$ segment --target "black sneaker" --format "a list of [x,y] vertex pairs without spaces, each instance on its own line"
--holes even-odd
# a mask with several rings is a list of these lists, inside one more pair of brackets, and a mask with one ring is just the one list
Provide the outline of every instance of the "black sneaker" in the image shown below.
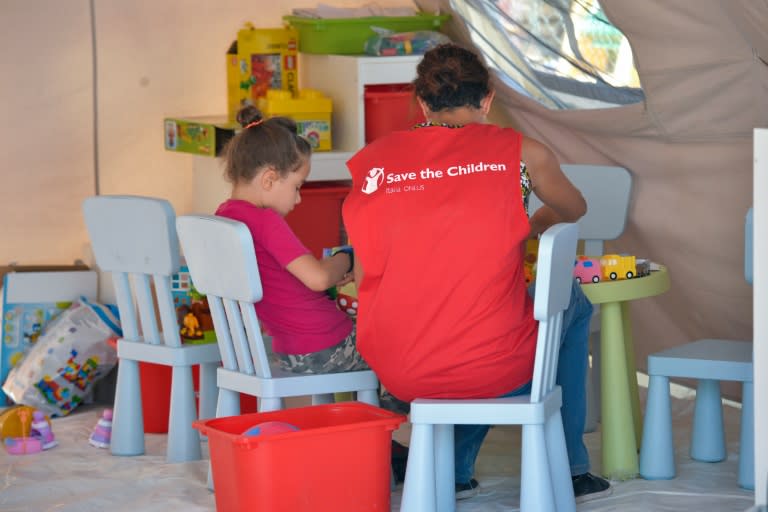
[[478,494],[479,483],[476,479],[472,478],[468,483],[455,483],[455,494],[456,500],[462,500],[467,499],[473,497]]
[[590,473],[585,473],[580,475],[574,476],[572,478],[575,499],[577,503],[588,501],[601,497],[611,495],[612,489],[608,481],[600,477],[595,476]]

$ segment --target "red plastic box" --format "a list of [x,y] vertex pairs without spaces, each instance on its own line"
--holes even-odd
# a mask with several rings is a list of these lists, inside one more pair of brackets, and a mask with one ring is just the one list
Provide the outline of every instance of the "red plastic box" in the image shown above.
[[[208,438],[217,512],[257,511],[262,512],[331,512],[390,511],[391,434],[407,418],[397,414],[359,402],[339,403],[196,421],[193,426]],[[288,422],[300,430],[277,434],[248,437],[240,434],[264,421]]]
[[364,93],[365,119],[365,142],[369,143],[376,139],[393,131],[409,129],[414,125],[425,121],[423,113],[415,99],[412,86],[408,84],[388,84],[386,85],[366,85]]
[[[142,402],[142,411],[145,433],[167,433],[170,413],[170,396],[172,377],[172,367],[148,362],[140,362],[139,365]],[[249,395],[241,394],[241,412],[257,412],[257,398]],[[199,385],[199,367],[196,365],[192,367],[194,388],[197,394]]]
[[322,258],[322,249],[342,245],[346,243],[341,211],[343,202],[351,188],[350,183],[345,181],[312,181],[304,184],[301,189],[301,202],[285,218],[297,236],[312,253],[316,258]]

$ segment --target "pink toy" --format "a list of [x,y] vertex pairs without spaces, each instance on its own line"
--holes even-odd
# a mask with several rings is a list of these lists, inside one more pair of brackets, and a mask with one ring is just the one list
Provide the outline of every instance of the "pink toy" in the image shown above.
[[5,439],[5,447],[7,452],[14,455],[31,454],[38,453],[43,450],[41,440],[29,437],[25,437],[9,438],[11,437]]
[[49,423],[46,419],[44,413],[36,409],[33,413],[33,421],[32,421],[30,437],[40,440],[43,451],[54,447],[58,444],[56,440]]
[[597,283],[601,280],[602,274],[602,267],[598,258],[580,257],[575,261],[573,275],[578,283],[582,283],[586,284],[593,283]]
[[245,431],[242,435],[247,436],[272,435],[295,431],[299,431],[299,428],[289,423],[278,421],[268,421],[257,424]]
[[111,432],[113,412],[112,409],[105,409],[102,414],[102,416],[98,421],[89,439],[89,443],[94,446],[100,448],[107,448],[110,446],[111,438]]

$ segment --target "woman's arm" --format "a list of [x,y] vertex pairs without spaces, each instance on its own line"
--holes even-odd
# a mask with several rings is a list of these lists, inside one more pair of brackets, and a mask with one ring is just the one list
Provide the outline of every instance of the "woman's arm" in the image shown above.
[[291,261],[285,268],[306,286],[313,291],[324,291],[345,281],[349,282],[352,279],[347,275],[351,265],[351,254],[340,252],[331,257],[325,258],[319,260],[310,254],[305,254]]
[[585,214],[587,210],[586,202],[581,193],[568,179],[562,171],[555,155],[547,146],[534,139],[524,136],[522,143],[522,159],[525,163],[531,180],[532,190],[542,202],[543,206],[534,213],[529,220],[531,228],[530,237],[535,238],[551,226],[560,222],[575,222]]

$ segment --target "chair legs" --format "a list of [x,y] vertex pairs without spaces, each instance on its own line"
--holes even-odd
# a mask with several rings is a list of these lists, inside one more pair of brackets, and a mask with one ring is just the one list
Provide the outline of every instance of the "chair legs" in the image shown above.
[[191,426],[197,417],[192,370],[191,366],[174,366],[172,372],[172,380],[169,421],[167,455],[167,461],[172,463],[199,460],[202,458],[199,432]]
[[557,512],[575,512],[576,507],[570,468],[568,462],[568,457],[564,431],[561,414],[558,412],[550,417],[545,426],[548,459],[555,499],[556,508]]
[[260,397],[258,400],[258,412],[265,412],[279,410],[284,409],[284,400],[280,398],[264,398]]
[[134,456],[144,454],[144,434],[139,369],[138,361],[129,359],[120,359],[118,369],[110,447],[112,455],[125,456]]
[[538,424],[534,425],[522,425],[522,460],[520,494],[520,512],[549,511],[555,511],[555,506],[545,438],[544,425]]
[[358,401],[370,404],[370,405],[379,406],[378,390],[372,389],[370,390],[361,390],[357,392],[357,399]]
[[644,479],[670,479],[675,477],[674,447],[673,443],[669,378],[650,374],[642,441],[639,462],[639,472]]
[[[646,479],[670,479],[676,476],[672,427],[670,390],[668,377],[651,375],[649,379],[648,395],[640,456],[640,475]],[[719,380],[701,379],[698,381],[691,439],[690,454],[693,459],[706,462],[716,462],[724,460],[727,456]],[[745,489],[754,489],[754,402],[752,382],[743,382],[738,475],[738,484]]]
[[[545,425],[523,425],[522,458],[520,512],[576,512],[561,416],[557,413],[551,416]],[[408,461],[400,512],[452,512],[456,511],[454,461],[454,426],[450,424],[431,425],[414,423],[412,427]]]
[[452,512],[456,509],[455,488],[454,427],[454,425],[434,425],[434,442],[435,474],[436,480],[435,484],[437,509],[440,512],[445,511]]
[[222,417],[235,416],[240,414],[240,394],[236,391],[219,387],[215,418]]
[[413,423],[411,433],[411,438],[400,512],[437,512],[435,460],[434,426],[430,424],[419,424]]
[[216,374],[219,363],[204,363],[199,365],[199,410],[198,419],[204,419],[216,417],[216,411],[218,391],[218,387],[216,381]]
[[700,379],[697,386],[690,450],[690,454],[693,459],[706,462],[716,462],[724,460],[727,454],[725,440],[720,384],[719,380]]

